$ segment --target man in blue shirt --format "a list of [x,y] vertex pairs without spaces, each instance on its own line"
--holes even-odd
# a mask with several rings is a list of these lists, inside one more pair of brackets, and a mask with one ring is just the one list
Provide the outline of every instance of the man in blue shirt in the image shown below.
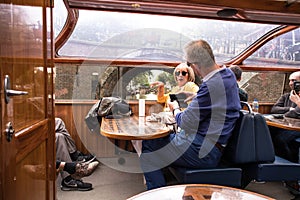
[[[218,165],[222,155],[222,150],[225,147],[234,127],[234,125],[239,116],[239,111],[241,108],[236,84],[236,80],[233,73],[225,67],[221,68],[215,63],[215,59],[211,48],[207,42],[203,40],[199,40],[190,42],[185,48],[185,55],[188,65],[193,68],[195,74],[204,78],[197,94],[185,93],[193,96],[192,101],[184,111],[181,111],[177,101],[167,103],[176,118],[177,125],[182,129],[178,134],[172,133],[167,137],[150,140],[144,140],[142,146],[142,153],[140,159],[142,169],[146,178],[147,189],[152,189],[164,186],[166,185],[163,173],[161,169],[170,166],[177,166],[193,168],[212,168]],[[186,99],[187,100],[191,99],[191,96]]]

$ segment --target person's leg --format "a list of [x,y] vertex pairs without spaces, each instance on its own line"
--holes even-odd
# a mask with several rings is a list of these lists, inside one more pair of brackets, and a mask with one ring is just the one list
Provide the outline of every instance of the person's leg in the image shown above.
[[205,142],[203,137],[195,134],[185,135],[184,130],[176,134],[171,134],[167,137],[151,140],[144,140],[142,147],[142,153],[140,158],[141,166],[145,176],[146,180],[147,189],[152,189],[160,187],[165,186],[165,180],[163,174],[162,169],[169,166],[176,166],[196,168],[208,168],[217,166],[221,158],[222,153],[213,143],[206,140]]
[[[56,133],[56,142],[55,140],[56,148],[56,158],[58,161],[71,162],[72,162],[72,160],[69,153],[67,144],[64,135],[59,133]],[[62,179],[70,175],[67,172],[63,171],[60,172]]]
[[80,163],[72,162],[66,162],[56,160],[56,169],[59,171],[65,171],[69,173],[73,178],[78,179],[91,175],[97,167],[99,163],[100,162],[95,161],[91,162],[84,162]]
[[55,128],[56,136],[60,134],[61,135],[63,135],[65,140],[66,146],[71,157],[72,161],[79,161],[81,162],[92,161],[96,158],[94,155],[88,154],[86,155],[77,150],[77,148],[75,142],[71,136],[66,128],[65,124],[62,119],[58,118],[55,118]]
[[55,132],[58,133],[63,134],[65,137],[66,142],[68,150],[70,154],[75,153],[77,152],[77,148],[75,142],[69,133],[65,126],[65,124],[62,119],[58,118],[55,118]]
[[166,182],[163,173],[161,169],[164,168],[158,163],[160,163],[160,159],[154,155],[156,150],[159,149],[169,143],[169,139],[165,137],[166,138],[162,138],[151,140],[144,140],[142,143],[142,152],[140,156],[140,158],[141,166],[144,172],[144,176],[146,181],[146,185],[148,190],[153,189],[160,187],[166,186]]
[[299,142],[300,136],[300,132],[298,131],[289,131],[289,134],[291,134],[290,140],[288,142],[288,144],[287,144],[290,150],[291,154],[291,161],[298,163],[299,161],[299,148],[300,146],[298,140]]
[[280,156],[293,162],[298,162],[298,155],[299,147],[297,143],[295,143],[295,139],[299,138],[300,137],[300,133],[296,131],[292,131],[283,129],[279,129],[276,134],[274,138],[273,136],[273,142],[275,150],[276,155]]
[[[62,177],[61,188],[64,191],[78,190],[79,191],[87,191],[92,189],[92,185],[93,184],[84,182],[80,179],[77,179],[71,176],[68,172],[64,171],[60,171],[61,177]],[[61,161],[65,162],[72,163],[72,160],[69,153],[65,138],[63,134],[57,134],[56,132],[56,157],[57,161]]]

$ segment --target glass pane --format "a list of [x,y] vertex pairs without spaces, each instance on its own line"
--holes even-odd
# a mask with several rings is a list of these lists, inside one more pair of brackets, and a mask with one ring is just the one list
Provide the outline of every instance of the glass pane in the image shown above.
[[66,64],[61,64],[56,66],[55,89],[55,93],[56,99],[98,99],[107,96],[119,96],[125,99],[134,99],[145,98],[148,100],[156,100],[156,94],[157,92],[155,88],[150,88],[150,83],[157,80],[163,81],[167,92],[176,84],[173,77],[173,68],[163,67],[159,68],[150,66],[144,67],[119,67],[92,65],[83,65],[77,66]]
[[1,56],[6,57],[10,57],[14,56],[28,58],[41,58],[43,54],[42,32],[43,28],[42,14],[42,10],[40,7],[20,6],[13,6],[9,4],[0,4],[0,50]]
[[248,59],[244,60],[245,64],[255,64],[261,66],[274,66],[287,65],[291,67],[299,68],[300,60],[300,28],[284,34],[269,41],[252,55]]
[[252,102],[255,98],[259,100],[259,102],[271,102],[275,103],[280,96],[282,95],[283,91],[283,86],[285,78],[285,74],[280,72],[248,72],[244,71],[242,75],[242,79],[239,83],[240,88],[244,89],[248,94],[248,102]]
[[6,104],[4,115],[14,124],[14,129],[17,131],[45,118],[45,98],[46,94],[45,87],[45,77],[43,53],[45,51],[43,47],[43,24],[43,7],[20,6],[9,4],[0,4],[0,57],[2,75],[8,75],[10,80],[10,89],[27,92],[29,94],[23,95],[18,95],[10,98],[8,104]]
[[184,46],[188,41],[198,39],[205,39],[210,43],[216,56],[216,60],[221,62],[235,56],[263,34],[275,27],[274,25],[235,22],[203,19],[189,18],[170,16],[152,15],[128,13],[109,12],[85,10],[80,10],[79,16],[79,20],[72,35],[66,44],[60,49],[59,54],[63,56],[76,56],[93,58],[112,59],[132,59],[178,61],[182,61],[182,50]]
[[54,16],[53,14],[54,34],[54,38],[56,38],[61,31],[66,22],[67,16],[67,10],[64,4],[63,0],[56,0],[55,3],[55,5],[53,9]]
[[[157,100],[156,94],[157,94],[156,88],[150,88],[149,84],[154,81],[158,80],[165,83],[165,93],[168,93],[176,84],[173,79],[173,68],[169,68],[167,67],[159,69],[149,66],[144,68],[140,67],[119,67],[91,65],[83,65],[77,66],[69,64],[61,64],[56,66],[56,80],[55,89],[56,99],[99,99],[100,97],[111,96],[119,96],[124,99],[133,100],[131,99],[145,98],[149,100]],[[249,97],[248,101],[251,102],[256,98],[261,102],[276,102],[283,92],[283,86],[285,79],[285,73],[281,72],[259,72],[243,71],[242,78],[238,85],[247,92]]]

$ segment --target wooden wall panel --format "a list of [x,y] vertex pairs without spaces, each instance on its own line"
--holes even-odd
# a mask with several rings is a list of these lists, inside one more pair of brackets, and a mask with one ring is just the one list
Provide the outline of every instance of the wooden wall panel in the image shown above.
[[[97,101],[83,101],[79,102],[69,101],[63,101],[57,100],[55,104],[55,116],[61,118],[65,122],[67,130],[68,130],[75,142],[79,150],[85,153],[89,152],[95,154],[99,157],[110,157],[115,155],[116,153],[115,145],[116,141],[114,140],[110,140],[103,136],[99,133],[94,133],[89,130],[84,120],[86,115],[90,109]],[[163,107],[161,104],[157,104],[156,101],[147,101],[146,106],[146,116],[153,112],[160,112]],[[131,142],[121,141],[117,141],[119,147],[126,150],[133,151],[132,147]],[[138,115],[138,101],[130,101],[129,103],[135,116]]]

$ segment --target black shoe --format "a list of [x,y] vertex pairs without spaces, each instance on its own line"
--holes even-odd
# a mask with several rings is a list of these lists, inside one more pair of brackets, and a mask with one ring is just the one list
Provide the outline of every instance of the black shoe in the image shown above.
[[[88,191],[93,189],[91,183],[86,183],[81,180],[78,180],[71,178],[69,176],[67,177],[66,178],[62,180],[61,186],[61,190],[66,191]],[[67,179],[70,179],[68,182]]]

